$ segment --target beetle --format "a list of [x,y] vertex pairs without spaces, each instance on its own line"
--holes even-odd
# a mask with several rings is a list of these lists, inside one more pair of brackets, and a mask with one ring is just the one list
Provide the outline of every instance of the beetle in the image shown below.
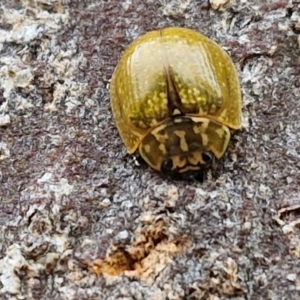
[[170,27],[149,32],[136,39],[124,52],[112,76],[110,87],[110,95],[112,112],[120,135],[129,153],[133,154],[138,150],[142,158],[154,169],[161,172],[173,175],[198,172],[209,167],[224,155],[231,137],[231,130],[238,130],[241,126],[241,108],[242,104],[241,93],[237,72],[232,61],[226,52],[216,43],[204,35],[191,29],[176,27]]

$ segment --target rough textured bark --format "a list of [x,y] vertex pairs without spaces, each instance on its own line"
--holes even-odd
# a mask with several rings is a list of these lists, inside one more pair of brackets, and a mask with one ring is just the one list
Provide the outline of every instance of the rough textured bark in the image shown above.
[[[0,299],[83,299],[299,299],[300,281],[299,191],[300,177],[300,48],[300,1],[211,1],[211,6],[208,1],[78,0],[63,1],[37,0],[2,0],[0,8]],[[113,70],[122,52],[133,39],[147,31],[168,26],[183,26],[198,30],[219,43],[231,56],[239,72],[243,94],[243,130],[234,135],[227,153],[214,174],[209,174],[206,182],[172,181],[151,170],[144,164],[138,167],[132,157],[127,155],[118,133],[110,111],[108,87]]]

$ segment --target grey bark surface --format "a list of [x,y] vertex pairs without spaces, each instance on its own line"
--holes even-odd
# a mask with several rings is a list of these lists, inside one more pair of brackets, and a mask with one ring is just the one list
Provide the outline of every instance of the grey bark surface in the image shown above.
[[[300,295],[300,186],[300,1],[211,1],[211,6],[208,1],[80,0],[2,0],[0,4],[0,299],[244,299],[299,299]],[[133,158],[127,154],[112,117],[109,101],[109,82],[113,71],[124,49],[136,38],[147,31],[168,26],[183,26],[202,32],[220,44],[231,56],[238,70],[243,94],[243,129],[235,134],[215,174],[209,174],[205,182],[171,180],[143,165],[137,166]]]

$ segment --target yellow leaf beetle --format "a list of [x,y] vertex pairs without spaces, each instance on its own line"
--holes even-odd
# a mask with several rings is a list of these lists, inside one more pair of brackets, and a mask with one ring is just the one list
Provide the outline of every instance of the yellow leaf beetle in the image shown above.
[[112,111],[117,127],[127,149],[130,154],[139,150],[140,155],[153,169],[173,175],[182,174],[186,172],[197,172],[210,166],[216,159],[220,159],[226,150],[230,139],[230,129],[238,130],[241,126],[241,94],[238,76],[233,63],[227,53],[217,44],[205,36],[191,29],[172,27],[149,32],[138,38],[126,49],[113,74],[110,87],[110,94]]

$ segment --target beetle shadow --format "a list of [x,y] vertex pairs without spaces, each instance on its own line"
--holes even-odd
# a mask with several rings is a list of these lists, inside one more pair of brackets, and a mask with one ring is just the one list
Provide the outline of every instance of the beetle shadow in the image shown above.
[[179,173],[173,173],[163,172],[159,173],[158,171],[154,170],[152,170],[139,154],[135,154],[131,160],[135,161],[135,165],[140,167],[144,169],[143,170],[157,174],[159,174],[162,178],[173,181],[179,181],[192,182],[203,183],[207,178],[207,174],[211,168],[205,169],[195,172],[186,172],[181,174]]
[[223,157],[208,168],[205,168],[196,172],[186,172],[182,174],[177,173],[177,174],[160,173],[156,170],[152,170],[149,166],[138,153],[133,155],[128,153],[124,155],[122,160],[126,164],[130,164],[133,169],[139,170],[156,174],[167,180],[176,181],[181,181],[189,183],[198,183],[202,184],[207,180],[216,180],[225,173],[231,171],[225,168],[225,161],[229,159],[229,153],[227,152],[224,157]]

